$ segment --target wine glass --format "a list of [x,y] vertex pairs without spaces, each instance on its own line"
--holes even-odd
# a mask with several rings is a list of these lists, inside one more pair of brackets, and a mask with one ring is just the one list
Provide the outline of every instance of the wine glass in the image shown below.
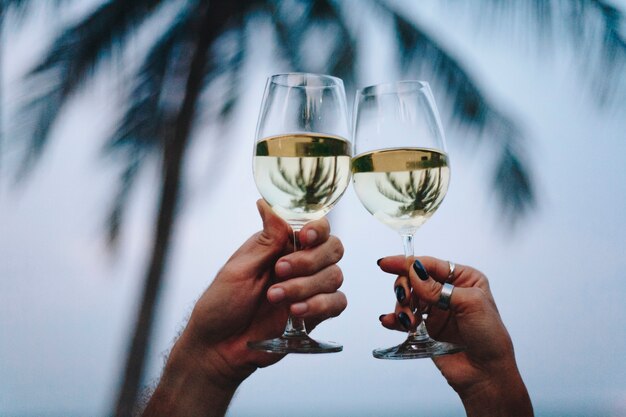
[[[345,92],[342,80],[331,76],[305,73],[288,73],[274,75],[268,78],[258,121],[254,151],[254,177],[258,190],[274,211],[290,225],[293,231],[294,250],[298,250],[297,234],[307,222],[321,218],[334,206],[348,186],[350,175],[351,149]],[[336,343],[316,341],[308,336],[302,319],[289,316],[285,330],[281,336],[274,339],[248,342],[249,348],[276,353],[325,353],[342,351],[342,346]]]
[[[437,209],[444,198],[448,188],[450,172],[443,131],[434,99],[428,83],[421,81],[402,81],[393,83],[370,86],[358,91],[355,101],[353,136],[355,148],[352,169],[353,184],[357,195],[363,205],[374,217],[400,234],[402,238],[406,257],[413,256],[413,238],[416,231]],[[410,329],[406,342],[394,347],[373,350],[374,357],[382,359],[408,359],[430,357],[463,350],[459,346],[434,340],[429,337],[424,321],[425,314],[416,329]],[[411,293],[412,311],[420,311],[419,302]]]

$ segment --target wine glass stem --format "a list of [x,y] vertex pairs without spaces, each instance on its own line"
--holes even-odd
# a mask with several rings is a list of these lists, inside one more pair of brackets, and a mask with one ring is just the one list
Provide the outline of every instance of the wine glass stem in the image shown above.
[[[292,317],[291,314],[288,317],[287,323],[282,337],[299,337],[307,335],[305,324],[303,318]],[[294,252],[299,250],[297,233],[301,230],[301,225],[300,227],[292,225],[293,235],[293,242]]]
[[[422,316],[419,301],[416,297],[410,296],[410,307],[413,312],[416,312],[415,316],[419,321],[417,328],[408,330],[408,341],[422,341],[430,339]],[[403,234],[402,237],[405,257],[410,258],[414,256],[413,234]],[[407,277],[409,274],[407,270]]]

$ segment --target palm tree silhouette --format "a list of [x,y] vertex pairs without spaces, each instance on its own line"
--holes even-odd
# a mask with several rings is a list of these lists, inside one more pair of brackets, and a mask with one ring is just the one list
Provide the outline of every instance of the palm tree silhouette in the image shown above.
[[419,212],[425,215],[432,213],[443,199],[441,179],[441,167],[415,171],[409,171],[403,174],[403,179],[399,178],[392,173],[386,173],[384,179],[376,182],[376,186],[379,192],[388,199],[401,204],[398,208],[397,216],[400,217],[410,213]]
[[296,171],[290,166],[286,167],[282,158],[277,158],[278,175],[271,174],[271,181],[278,188],[287,194],[296,196],[291,201],[291,205],[294,207],[302,208],[306,211],[317,211],[321,209],[329,199],[333,197],[337,189],[338,157],[315,158],[311,161],[306,161],[300,158],[297,163],[298,165]]
[[[28,150],[16,171],[19,179],[28,173],[46,148],[52,127],[75,94],[89,85],[95,74],[112,68],[107,63],[125,61],[124,51],[135,34],[156,17],[170,16],[148,48],[126,91],[126,107],[117,127],[104,144],[104,154],[115,156],[124,167],[108,219],[108,239],[113,245],[118,239],[135,180],[148,161],[160,160],[159,197],[150,261],[145,274],[144,289],[115,409],[115,416],[130,416],[137,399],[153,324],[154,313],[160,290],[184,180],[182,172],[192,130],[201,112],[215,123],[227,123],[241,92],[238,88],[243,66],[248,56],[248,40],[261,24],[270,23],[275,35],[275,42],[293,70],[325,72],[344,78],[348,87],[354,83],[357,45],[364,40],[353,21],[359,10],[371,8],[394,29],[403,72],[412,78],[430,77],[444,95],[452,120],[476,133],[478,138],[492,140],[491,146],[499,150],[494,177],[494,186],[506,218],[517,220],[532,208],[535,198],[525,158],[523,135],[516,123],[489,100],[458,59],[405,13],[410,7],[419,7],[419,2],[397,8],[383,0],[366,0],[355,2],[324,0],[311,1],[247,0],[214,1],[192,0],[107,0],[64,29],[24,79],[24,90],[32,94],[19,113],[24,121],[10,140],[28,142]],[[592,54],[602,66],[602,76],[593,79],[606,88],[594,90],[603,103],[612,90],[604,81],[610,69],[614,78],[626,60],[626,44],[620,31],[624,18],[618,9],[601,0],[534,0],[529,2],[483,0],[471,3],[481,17],[486,10],[498,17],[505,16],[507,10],[530,16],[535,28],[547,36],[557,30],[568,34],[564,38],[577,43],[581,56]],[[18,17],[32,8],[47,5],[62,7],[73,2],[69,0],[1,0],[0,5],[0,23],[8,17]],[[324,58],[318,57],[314,68],[307,64],[308,49],[302,46],[321,29],[332,44]],[[212,92],[212,99],[207,108],[200,108],[201,95]]]

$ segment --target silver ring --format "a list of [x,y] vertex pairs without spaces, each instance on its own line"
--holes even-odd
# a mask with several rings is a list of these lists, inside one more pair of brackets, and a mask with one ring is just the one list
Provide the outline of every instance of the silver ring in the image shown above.
[[450,302],[452,293],[455,286],[449,283],[444,283],[442,287],[438,302],[437,307],[442,310],[448,310],[450,306]]
[[453,281],[455,268],[456,266],[454,262],[450,261],[448,261],[449,267],[449,273],[447,277],[446,281],[452,282]]

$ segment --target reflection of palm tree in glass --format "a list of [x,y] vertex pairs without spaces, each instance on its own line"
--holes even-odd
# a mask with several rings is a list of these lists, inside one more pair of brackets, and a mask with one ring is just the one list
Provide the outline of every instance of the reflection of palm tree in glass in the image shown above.
[[[413,238],[416,231],[435,211],[446,194],[449,180],[449,171],[444,134],[435,102],[428,83],[420,81],[403,81],[366,87],[357,92],[353,125],[355,154],[352,165],[354,189],[363,206],[378,219],[398,232],[402,239],[406,258],[413,260]],[[415,328],[408,328],[408,337],[401,345],[373,350],[373,356],[383,359],[410,359],[425,358],[459,352],[462,347],[449,343],[433,340],[429,335],[423,319]],[[419,309],[419,301],[411,294],[412,310]]]
[[[109,237],[113,242],[117,239],[139,174],[154,160],[162,161],[163,170],[157,184],[161,193],[150,263],[145,275],[145,289],[126,368],[119,410],[128,409],[136,401],[162,276],[169,248],[183,181],[181,170],[199,109],[211,113],[210,121],[226,122],[239,98],[240,72],[247,57],[246,37],[268,21],[275,31],[276,48],[290,65],[291,70],[324,72],[340,76],[349,82],[354,79],[355,51],[362,38],[352,31],[340,1],[284,2],[265,0],[246,2],[219,2],[156,0],[112,0],[98,5],[81,18],[67,25],[29,73],[26,91],[34,93],[30,104],[23,109],[27,126],[17,126],[14,134],[5,136],[5,142],[26,143],[28,148],[20,174],[25,174],[45,151],[52,125],[78,92],[92,84],[93,76],[104,70],[127,70],[126,59],[136,60],[141,54],[125,54],[134,34],[167,8],[177,14],[166,23],[159,25],[154,39],[129,81],[118,86],[118,90],[126,94],[126,107],[118,125],[104,147],[107,153],[116,156],[122,168],[108,221]],[[358,7],[376,9],[381,22],[388,22],[396,36],[396,46],[406,74],[417,77],[420,71],[430,71],[451,103],[451,116],[462,125],[480,133],[479,140],[493,140],[493,148],[499,150],[493,184],[506,213],[516,219],[528,211],[534,196],[524,159],[523,139],[515,124],[488,99],[453,52],[440,43],[399,8],[388,8],[383,0],[350,3],[351,12]],[[616,72],[606,73],[625,61],[626,45],[618,30],[624,19],[620,10],[601,0],[582,0],[554,8],[545,1],[517,2],[500,2],[490,9],[495,20],[529,15],[546,34],[557,24],[570,28],[579,53],[586,61],[591,50],[606,58],[597,69],[606,85],[614,86]],[[0,26],[8,20],[16,21],[14,13],[49,5],[81,4],[77,1],[0,0]],[[325,60],[316,56],[315,69],[305,64],[308,48],[301,47],[323,25],[326,38],[335,41]],[[580,28],[606,35],[580,46]],[[12,33],[0,30],[0,50]],[[201,92],[211,91],[209,104],[201,103]],[[295,4],[300,14],[295,14],[288,7]],[[480,4],[489,6],[493,3],[485,0]],[[50,21],[59,21],[50,13]],[[533,28],[532,23],[520,27]],[[500,25],[499,29],[515,26]]]
[[284,166],[283,158],[278,158],[277,161],[280,178],[275,175],[271,175],[271,179],[275,186],[290,195],[298,195],[301,197],[292,199],[291,203],[293,207],[304,207],[304,211],[319,211],[334,194],[337,190],[337,157],[331,159],[327,158],[307,158],[308,160],[298,159],[298,168],[295,172]]
[[433,174],[431,170],[417,171],[412,171],[408,172],[408,180],[401,182],[397,174],[389,173],[385,174],[385,182],[379,181],[376,182],[377,189],[382,195],[391,200],[403,204],[398,209],[397,217],[417,212],[424,214],[434,211],[438,206],[441,201],[442,190],[441,175],[441,168],[438,168],[438,174]]
[[[268,78],[260,109],[255,138],[253,165],[255,182],[262,197],[270,204],[274,211],[290,225],[293,231],[293,249],[298,251],[298,234],[306,223],[321,218],[329,212],[341,197],[349,184],[351,148],[348,139],[350,130],[347,115],[347,106],[343,81],[333,76],[305,73],[286,73],[274,75]],[[308,336],[304,319],[289,315],[283,335],[269,339],[248,341],[248,348],[275,353],[334,353],[344,349],[340,344],[315,340]]]

